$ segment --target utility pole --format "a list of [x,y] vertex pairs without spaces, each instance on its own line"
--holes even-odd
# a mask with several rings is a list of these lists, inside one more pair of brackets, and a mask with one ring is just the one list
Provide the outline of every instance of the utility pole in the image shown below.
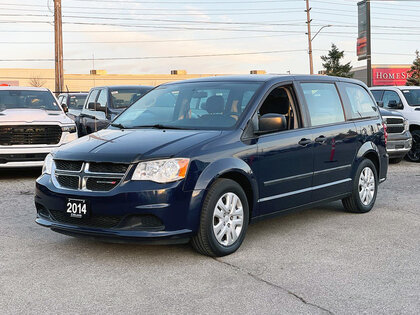
[[62,19],[61,0],[54,0],[54,20],[55,42],[55,93],[59,93],[63,91],[64,84],[63,55],[63,47],[62,24]]
[[306,0],[306,7],[307,19],[308,33],[307,31],[308,39],[309,55],[310,73],[311,75],[314,74],[313,64],[312,45],[311,27],[311,23],[310,12],[311,9],[309,5],[309,0]]
[[372,67],[371,56],[372,58],[371,49],[371,19],[370,0],[367,0],[366,5],[367,23],[367,83],[368,87],[371,87],[373,82],[372,81]]

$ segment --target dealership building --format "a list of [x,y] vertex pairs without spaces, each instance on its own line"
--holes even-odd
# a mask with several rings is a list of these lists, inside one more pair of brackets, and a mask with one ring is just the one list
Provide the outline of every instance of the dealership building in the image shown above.
[[[405,85],[408,77],[407,71],[411,69],[411,65],[405,64],[399,65],[372,65],[372,86],[396,86]],[[367,83],[367,75],[366,66],[362,67],[352,68],[353,78],[357,79]]]

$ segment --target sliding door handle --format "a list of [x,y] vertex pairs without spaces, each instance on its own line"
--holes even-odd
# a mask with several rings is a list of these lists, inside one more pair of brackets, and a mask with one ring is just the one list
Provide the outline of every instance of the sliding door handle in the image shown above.
[[320,136],[315,139],[315,142],[320,143],[325,143],[327,139],[325,136],[322,135]]

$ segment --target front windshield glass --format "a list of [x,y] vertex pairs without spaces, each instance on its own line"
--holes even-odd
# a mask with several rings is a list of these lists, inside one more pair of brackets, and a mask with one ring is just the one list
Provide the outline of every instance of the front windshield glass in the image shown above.
[[126,88],[122,89],[114,88],[115,89],[111,89],[112,107],[118,109],[122,109],[126,108],[141,98],[148,90],[149,89],[141,88],[132,88],[128,89]]
[[86,95],[71,95],[69,98],[69,102],[68,107],[69,109],[82,110],[84,104],[87,97],[87,93]]
[[228,129],[233,127],[242,115],[246,107],[262,83],[214,82],[200,82],[198,83],[185,83],[175,84],[158,87],[147,94],[135,103],[116,119],[112,124],[127,128],[156,127],[169,127],[183,129]]
[[0,90],[0,111],[11,109],[41,109],[48,110],[57,111],[61,110],[57,103],[55,99],[50,92],[46,91],[17,90]]
[[402,92],[406,99],[408,104],[411,106],[420,106],[420,89],[405,89],[407,90],[402,90]]

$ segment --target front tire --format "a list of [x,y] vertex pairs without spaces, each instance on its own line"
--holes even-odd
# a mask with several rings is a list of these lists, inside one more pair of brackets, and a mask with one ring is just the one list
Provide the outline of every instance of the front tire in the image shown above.
[[364,159],[360,164],[357,170],[356,175],[353,181],[353,188],[352,195],[342,200],[343,205],[346,210],[350,212],[357,213],[366,213],[370,211],[373,207],[375,203],[377,194],[378,186],[378,177],[376,168],[372,161],[368,159]]
[[407,154],[405,158],[409,161],[414,162],[420,162],[420,130],[414,130],[411,132],[412,136],[412,147],[410,151]]
[[192,238],[192,245],[201,254],[214,257],[219,257],[231,254],[237,250],[242,243],[245,236],[249,220],[249,208],[245,192],[237,182],[229,179],[217,179],[211,186],[205,199],[202,210],[199,230],[196,236]]

